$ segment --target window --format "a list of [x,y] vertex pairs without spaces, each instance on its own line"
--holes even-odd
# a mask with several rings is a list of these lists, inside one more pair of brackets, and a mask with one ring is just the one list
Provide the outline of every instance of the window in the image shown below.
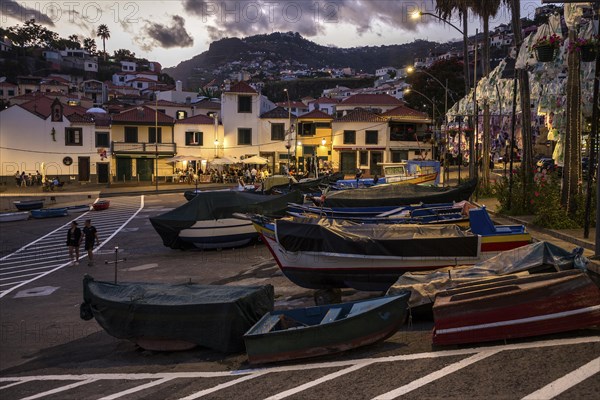
[[403,124],[390,124],[390,141],[416,141],[415,135],[416,129],[416,124],[407,124],[401,123]]
[[4,94],[4,93],[3,89],[0,89],[0,96],[3,96]]
[[285,124],[281,123],[275,123],[271,124],[271,140],[274,141],[281,141],[285,139]]
[[391,162],[396,163],[403,161],[408,159],[408,151],[406,150],[392,150],[391,153]]
[[178,110],[176,113],[176,119],[179,120],[187,118],[187,112],[182,110]]
[[238,128],[238,145],[251,145],[252,143],[252,129],[250,128]]
[[82,146],[82,128],[65,128],[65,145],[70,146]]
[[137,84],[137,88],[142,88],[143,87],[143,83],[139,82]]
[[252,111],[252,96],[243,95],[239,95],[238,98],[238,113],[251,113]]
[[368,151],[360,151],[359,154],[359,164],[362,166],[367,166],[368,164]]
[[136,127],[125,127],[124,130],[124,138],[126,143],[138,143],[138,128]]
[[[148,143],[162,143],[162,128],[160,127],[157,128],[153,127],[149,127],[148,130]],[[158,129],[158,139],[156,133],[156,129]]]
[[346,144],[356,144],[356,131],[352,130],[345,130],[343,136],[343,143]]
[[203,146],[203,132],[198,132],[188,131],[190,132],[185,132],[185,143],[186,145],[199,146]]
[[314,123],[310,122],[300,122],[298,125],[298,131],[301,136],[314,136],[316,132],[316,127]]
[[96,140],[95,147],[108,147],[110,146],[109,139],[109,132],[96,132]]
[[378,144],[378,131],[368,130],[365,133],[365,144]]
[[8,91],[8,95],[10,96],[14,96],[15,94],[15,93],[14,89],[9,89]]

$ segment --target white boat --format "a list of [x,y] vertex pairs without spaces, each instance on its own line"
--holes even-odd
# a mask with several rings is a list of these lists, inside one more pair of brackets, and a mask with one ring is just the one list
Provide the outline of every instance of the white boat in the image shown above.
[[8,222],[15,221],[26,220],[28,219],[30,215],[29,211],[20,211],[16,212],[12,212],[0,213],[0,222]]
[[197,221],[191,227],[181,230],[179,237],[182,241],[193,244],[196,248],[209,249],[229,247],[237,247],[245,245],[258,236],[257,232],[254,227],[251,221],[234,218],[224,218],[216,220],[203,220]]

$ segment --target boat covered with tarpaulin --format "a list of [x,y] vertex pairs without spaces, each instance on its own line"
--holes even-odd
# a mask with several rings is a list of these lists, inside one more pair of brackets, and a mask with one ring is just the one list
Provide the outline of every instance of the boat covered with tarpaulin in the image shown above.
[[152,283],[116,283],[96,281],[89,275],[85,275],[83,281],[83,302],[81,306],[81,319],[88,320],[94,318],[107,333],[116,338],[129,340],[148,350],[174,350],[194,347],[198,345],[222,352],[240,352],[244,350],[243,336],[264,314],[274,310],[274,290],[271,285],[253,286],[240,286]]
[[283,195],[264,196],[248,193],[233,191],[208,191],[198,193],[192,200],[175,209],[150,219],[153,226],[162,239],[165,246],[175,249],[187,248],[195,246],[202,249],[235,247],[245,245],[258,236],[250,221],[232,217],[234,213],[259,213],[275,217],[284,215],[288,202],[297,202],[302,200],[302,194],[296,191]]

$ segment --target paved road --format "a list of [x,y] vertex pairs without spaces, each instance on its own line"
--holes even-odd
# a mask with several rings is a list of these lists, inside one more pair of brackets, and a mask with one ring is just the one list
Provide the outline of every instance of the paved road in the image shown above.
[[[600,336],[598,329],[479,347],[434,348],[431,344],[431,321],[417,319],[384,342],[331,357],[255,368],[248,364],[245,354],[221,354],[201,347],[186,352],[158,353],[141,350],[132,343],[110,337],[93,321],[82,321],[79,317],[82,275],[89,272],[98,280],[112,281],[115,269],[98,261],[95,267],[80,266],[56,269],[9,292],[0,299],[0,397],[8,399],[186,399],[200,398],[223,399],[309,399],[468,398],[595,399],[600,391]],[[182,195],[144,196],[142,210],[140,197],[111,198],[111,208],[119,204],[130,204],[117,223],[105,212],[89,213],[100,230],[103,245],[96,261],[112,260],[116,245],[127,261],[118,266],[118,280],[123,281],[195,282],[210,284],[274,284],[277,307],[311,304],[312,292],[293,285],[280,273],[267,250],[259,244],[233,250],[213,251],[183,251],[166,248],[149,223],[148,217],[162,213],[184,202]],[[68,219],[11,223],[10,234],[1,231],[5,258],[26,244],[55,231],[60,232],[58,246],[63,246]],[[367,294],[347,290],[344,297],[357,298]]]

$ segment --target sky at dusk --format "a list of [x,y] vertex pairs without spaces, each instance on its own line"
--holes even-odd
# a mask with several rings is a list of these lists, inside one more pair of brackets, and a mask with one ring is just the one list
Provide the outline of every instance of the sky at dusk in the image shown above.
[[[109,54],[120,48],[130,49],[136,56],[159,62],[165,67],[171,67],[207,50],[210,42],[226,37],[241,37],[274,32],[298,32],[307,39],[322,45],[339,47],[372,46],[400,44],[422,39],[443,42],[460,38],[460,33],[446,24],[427,16],[416,20],[410,17],[414,10],[435,13],[434,1],[374,0],[334,0],[330,1],[296,0],[251,1],[247,0],[221,1],[197,0],[135,0],[107,0],[85,1],[78,0],[36,1],[0,0],[0,25],[4,28],[21,24],[32,18],[63,37],[75,34],[82,38],[95,37],[98,50],[102,50],[102,40],[94,35],[99,24],[108,25],[111,37],[105,44]],[[521,16],[533,18],[535,8],[541,6],[541,0],[521,0]],[[510,12],[503,7],[491,23],[491,27],[510,22]],[[480,20],[470,16],[469,34],[473,34],[477,28],[482,30]],[[461,22],[456,15],[450,22],[460,27]]]

